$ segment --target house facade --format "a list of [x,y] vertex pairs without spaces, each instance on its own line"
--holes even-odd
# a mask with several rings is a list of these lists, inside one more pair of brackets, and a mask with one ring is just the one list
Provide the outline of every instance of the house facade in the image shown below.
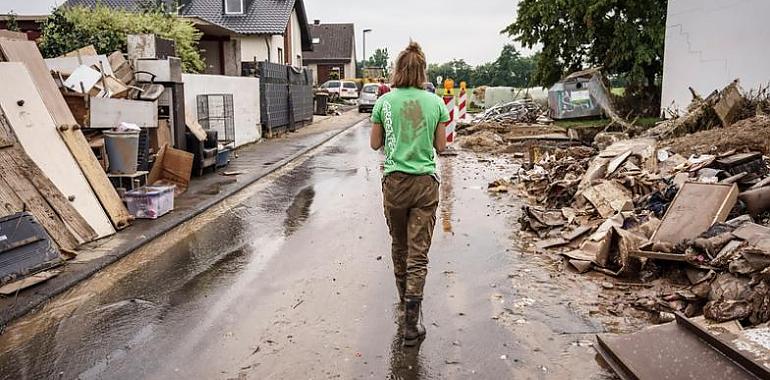
[[770,24],[766,20],[770,10],[770,3],[766,0],[747,0],[737,1],[715,0],[669,0],[665,42],[663,85],[661,107],[664,114],[667,109],[685,110],[693,98],[689,90],[690,86],[699,94],[705,97],[713,91],[724,87],[736,79],[740,79],[741,86],[746,90],[766,86],[770,78],[770,68],[764,58],[767,51],[761,48],[770,38]]
[[315,84],[321,84],[329,80],[333,72],[339,72],[340,79],[356,77],[356,57],[354,24],[322,24],[318,19],[308,26],[312,39],[312,51],[304,51],[304,64],[313,71]]
[[[238,76],[247,73],[255,67],[255,62],[265,61],[299,66],[303,66],[303,51],[312,49],[311,39],[303,0],[181,0],[176,10],[177,14],[190,20],[203,34],[199,45],[206,64],[205,74]],[[94,6],[98,3],[117,8],[132,10],[138,10],[142,0],[68,0],[66,4],[70,6],[75,5]]]

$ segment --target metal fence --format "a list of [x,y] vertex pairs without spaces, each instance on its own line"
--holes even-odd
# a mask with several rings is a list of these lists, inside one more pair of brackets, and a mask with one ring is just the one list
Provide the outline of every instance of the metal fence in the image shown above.
[[302,127],[313,120],[313,110],[312,73],[309,69],[301,69],[290,66],[267,62],[259,62],[257,73],[260,78],[261,102],[261,118],[264,132],[268,136],[282,131],[295,130]]

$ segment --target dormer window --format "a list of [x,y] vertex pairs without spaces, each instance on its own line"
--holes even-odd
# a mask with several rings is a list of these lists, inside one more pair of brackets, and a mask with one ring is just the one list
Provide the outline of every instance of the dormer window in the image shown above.
[[321,40],[320,38],[316,37],[312,39],[312,43],[315,44],[320,44]]
[[244,3],[243,5],[244,0],[224,0],[224,13],[227,15],[242,15],[244,12],[243,7],[244,9]]

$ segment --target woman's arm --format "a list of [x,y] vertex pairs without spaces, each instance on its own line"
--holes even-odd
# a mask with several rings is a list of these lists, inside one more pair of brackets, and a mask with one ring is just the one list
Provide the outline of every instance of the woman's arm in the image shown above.
[[446,134],[446,123],[438,123],[435,131],[434,142],[434,147],[438,153],[442,153],[446,148],[447,143]]
[[384,135],[383,137],[384,132],[382,124],[374,123],[372,126],[372,130],[370,138],[370,145],[373,150],[379,150],[384,144]]

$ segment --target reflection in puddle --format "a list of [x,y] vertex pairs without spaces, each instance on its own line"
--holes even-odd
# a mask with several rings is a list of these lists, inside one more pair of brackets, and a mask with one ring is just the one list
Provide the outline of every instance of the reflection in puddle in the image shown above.
[[311,207],[316,193],[313,187],[309,186],[302,189],[295,197],[293,201],[286,211],[287,216],[284,222],[285,229],[284,234],[287,238],[295,232],[306,222],[309,216]]
[[439,167],[439,174],[441,179],[440,194],[440,200],[439,209],[442,227],[444,232],[449,233],[453,233],[452,217],[453,213],[454,198],[453,181],[454,183],[453,172],[453,161],[450,156],[449,158],[442,158]]

